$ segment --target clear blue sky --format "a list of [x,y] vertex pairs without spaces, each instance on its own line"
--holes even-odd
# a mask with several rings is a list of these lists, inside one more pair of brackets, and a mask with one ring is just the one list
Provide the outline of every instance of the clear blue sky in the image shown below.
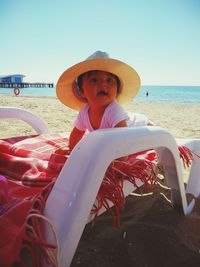
[[26,75],[25,81],[36,82],[56,82],[62,72],[70,66],[83,60],[97,50],[107,51],[111,57],[122,60],[133,66],[141,77],[142,85],[200,85],[200,0],[82,0],[0,0],[0,75],[13,74],[17,73]]

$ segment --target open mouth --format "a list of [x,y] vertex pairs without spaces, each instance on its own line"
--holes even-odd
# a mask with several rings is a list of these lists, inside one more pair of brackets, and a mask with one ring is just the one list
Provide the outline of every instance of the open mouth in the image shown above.
[[107,96],[108,94],[108,93],[102,90],[98,92],[97,95],[98,96]]

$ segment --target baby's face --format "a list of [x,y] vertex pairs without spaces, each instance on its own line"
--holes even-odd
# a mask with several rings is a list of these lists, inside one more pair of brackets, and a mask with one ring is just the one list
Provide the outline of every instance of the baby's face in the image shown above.
[[116,98],[117,94],[117,81],[116,77],[112,74],[108,72],[100,71],[92,71],[90,72],[85,74],[82,79],[82,89],[83,95],[87,100],[90,106],[97,107],[110,105],[109,104]]

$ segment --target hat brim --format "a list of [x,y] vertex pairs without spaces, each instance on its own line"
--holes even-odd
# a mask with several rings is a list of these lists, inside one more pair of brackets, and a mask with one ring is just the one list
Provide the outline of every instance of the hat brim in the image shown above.
[[139,90],[140,86],[140,78],[136,71],[132,67],[127,64],[115,59],[107,58],[99,58],[93,59],[83,61],[71,67],[64,72],[60,77],[58,81],[56,86],[56,90],[57,96],[62,103],[67,106],[75,110],[79,110],[86,104],[74,94],[73,87],[77,77],[82,74],[89,71],[96,70],[104,71],[109,72],[117,76],[121,83],[121,89],[122,89],[121,93],[117,96],[117,100],[120,104],[124,104],[132,100],[135,96]]

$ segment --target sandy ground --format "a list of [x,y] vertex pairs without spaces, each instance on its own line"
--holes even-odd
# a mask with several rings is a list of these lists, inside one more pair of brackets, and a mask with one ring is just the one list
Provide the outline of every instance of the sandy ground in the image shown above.
[[[128,111],[144,114],[158,126],[168,129],[176,138],[200,138],[200,122],[199,118],[200,110],[200,105],[196,104],[171,104],[165,103],[145,102],[141,103],[133,102],[123,107]],[[77,112],[66,107],[55,98],[51,97],[33,97],[15,96],[4,94],[0,94],[0,105],[5,106],[12,106],[24,108],[34,113],[44,120],[48,126],[53,131],[69,131],[72,129],[75,118],[76,118]],[[26,126],[27,124],[19,121],[9,120],[5,121],[0,121],[0,137],[3,137],[15,135],[28,134],[33,132],[31,128]]]
[[[182,212],[173,209],[171,204],[164,196],[170,198],[170,190],[156,186],[153,190],[153,194],[142,196],[132,195],[127,198],[125,209],[121,215],[121,226],[117,229],[112,227],[112,222],[110,214],[106,213],[98,217],[94,225],[89,224],[86,226],[72,263],[71,267],[77,266],[86,267],[152,267],[200,267],[200,200],[197,201],[194,211],[189,216],[184,216]],[[124,107],[128,111],[145,114],[157,125],[167,129],[177,138],[200,138],[200,122],[199,118],[200,110],[200,105],[180,104],[150,103],[151,102],[139,103],[134,102]],[[61,104],[56,98],[46,97],[42,98],[34,97],[13,96],[0,94],[0,105],[5,106],[13,106],[23,108],[33,112],[43,119],[52,131],[71,131],[77,112],[69,109]],[[0,121],[0,137],[29,134],[34,132],[25,123],[9,119],[5,121]]]

